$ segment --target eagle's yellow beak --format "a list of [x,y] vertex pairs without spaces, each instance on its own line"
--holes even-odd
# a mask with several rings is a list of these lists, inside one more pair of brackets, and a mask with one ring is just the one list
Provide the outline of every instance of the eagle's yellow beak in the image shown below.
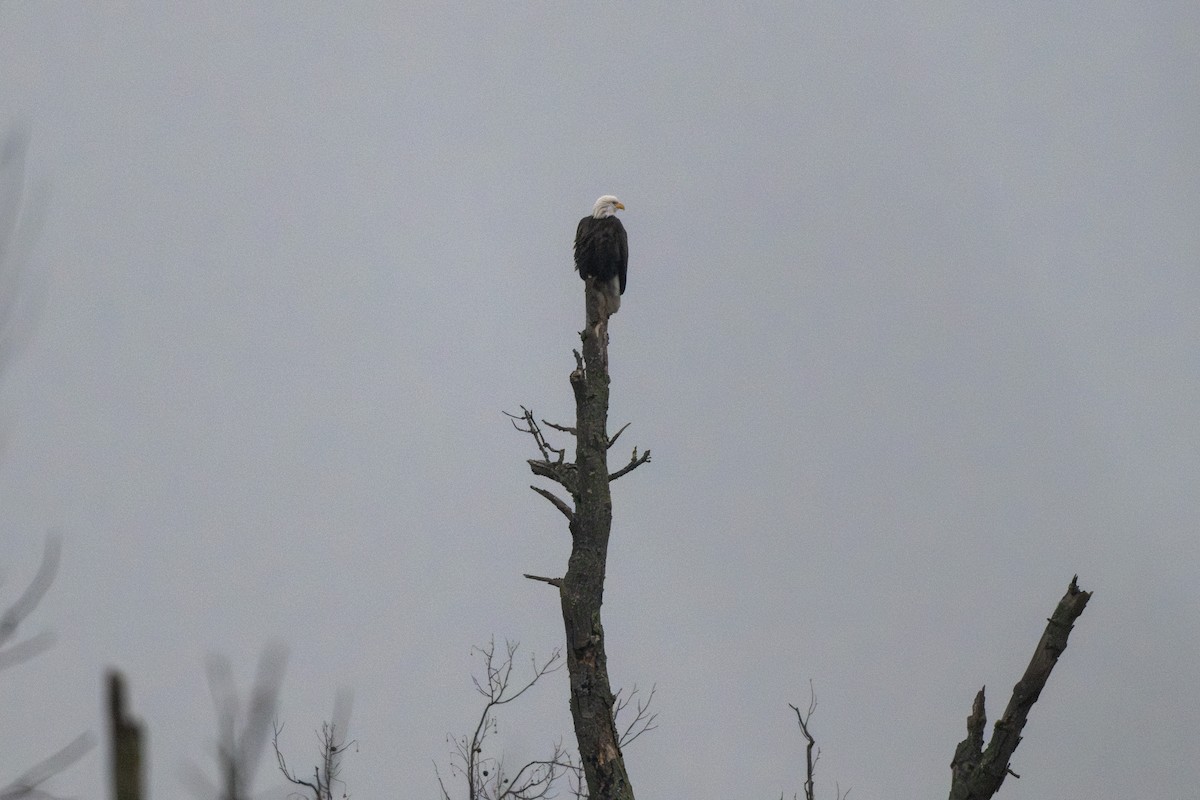
[[624,210],[625,208],[624,204],[618,201],[614,206],[617,209]]

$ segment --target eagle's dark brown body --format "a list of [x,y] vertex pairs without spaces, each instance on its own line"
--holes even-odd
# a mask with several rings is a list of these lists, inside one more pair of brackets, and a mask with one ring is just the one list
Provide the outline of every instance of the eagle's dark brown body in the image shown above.
[[620,304],[620,295],[625,291],[628,260],[628,245],[626,232],[620,220],[614,215],[598,218],[590,216],[581,219],[577,228],[574,250],[575,265],[582,279],[593,278],[598,289],[606,295],[607,314],[616,313]]

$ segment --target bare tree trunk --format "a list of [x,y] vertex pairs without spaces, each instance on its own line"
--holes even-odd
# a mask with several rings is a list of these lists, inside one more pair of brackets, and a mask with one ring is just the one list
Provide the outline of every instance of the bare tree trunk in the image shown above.
[[995,724],[992,739],[984,750],[983,743],[986,720],[983,688],[978,692],[967,720],[968,736],[958,745],[952,763],[952,783],[949,800],[987,800],[995,795],[1008,774],[1018,777],[1010,768],[1010,760],[1018,745],[1030,711],[1037,700],[1061,654],[1065,649],[1074,622],[1083,612],[1092,594],[1079,589],[1075,577],[1050,618],[1025,674],[1016,685],[1004,714]]
[[577,405],[576,440],[577,487],[574,496],[575,511],[570,526],[573,544],[567,572],[560,587],[570,682],[570,705],[590,798],[594,800],[633,800],[634,795],[623,760],[613,716],[614,697],[608,675],[601,613],[612,512],[607,455],[609,441],[606,429],[609,400],[609,377],[607,367],[607,320],[602,315],[601,297],[590,281],[586,282],[586,326],[583,335],[583,368],[574,370],[570,378]]
[[124,679],[115,669],[108,674],[108,691],[110,726],[110,735],[112,746],[112,782],[114,800],[142,800],[142,733],[140,725],[126,713]]
[[532,435],[543,457],[527,461],[534,474],[554,480],[570,493],[574,507],[544,488],[530,487],[566,516],[572,536],[572,551],[564,578],[525,576],[559,588],[566,638],[566,651],[570,685],[570,705],[590,800],[633,800],[634,796],[621,751],[621,737],[615,726],[615,698],[608,675],[601,612],[612,511],[609,483],[650,460],[649,449],[639,457],[636,447],[628,464],[611,474],[607,465],[607,453],[624,429],[609,437],[606,430],[609,394],[607,346],[609,320],[603,313],[603,299],[590,280],[585,281],[586,325],[581,335],[583,355],[575,351],[576,369],[569,375],[576,402],[576,426],[566,427],[543,421],[547,426],[576,436],[576,462],[565,463],[565,450],[549,445],[531,410],[522,407],[523,415],[511,415],[518,430]]

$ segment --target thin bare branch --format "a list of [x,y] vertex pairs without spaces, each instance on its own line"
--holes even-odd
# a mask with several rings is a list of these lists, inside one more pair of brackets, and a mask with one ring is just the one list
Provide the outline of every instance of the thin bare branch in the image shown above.
[[433,763],[435,773],[439,786],[443,800],[452,800],[450,795],[441,776],[436,760]]
[[810,681],[810,702],[807,713],[802,713],[796,705],[788,704],[791,709],[795,712],[800,729],[806,741],[806,780],[804,786],[806,800],[814,800],[814,776],[815,766],[819,757],[819,750],[814,754],[816,743],[808,728],[808,723],[816,707],[815,695],[812,691]]
[[50,649],[58,639],[52,632],[44,631],[11,646],[0,652],[0,671],[25,662]]
[[81,758],[95,746],[95,737],[89,732],[84,732],[58,751],[32,767],[7,786],[0,788],[0,800],[26,800],[37,797],[50,798],[54,796],[39,788],[41,784],[58,774]]
[[522,576],[528,579],[545,583],[560,588],[562,587],[562,578],[553,578],[545,577],[529,574],[525,574]]
[[[20,596],[0,616],[0,645],[7,643],[17,632],[21,624],[36,608],[53,582],[61,560],[61,536],[51,533],[46,539],[42,560],[36,573]],[[49,646],[46,635],[40,635],[0,652],[0,665],[7,666],[22,662]]]
[[627,423],[619,429],[615,434],[609,438],[607,445],[609,449],[614,445],[622,433],[629,427],[630,427],[631,423]]
[[552,429],[567,433],[571,435],[576,435],[576,429],[573,427],[556,424],[543,419],[542,423]]
[[[565,448],[556,448],[547,441],[531,410],[521,405],[522,415],[503,412],[510,420],[517,431],[530,434],[533,438],[542,458],[538,459],[529,459],[527,462],[535,475],[551,479],[563,486],[569,493],[574,494],[576,490],[575,465],[565,461]],[[542,421],[548,426],[560,430],[568,431],[574,433],[572,429]]]
[[39,237],[48,205],[49,186],[41,181],[30,184],[25,163],[29,142],[29,132],[24,126],[18,125],[8,129],[0,143],[0,373],[28,342],[48,291],[49,275],[44,270],[40,273],[30,269],[30,257]]
[[626,474],[632,471],[643,464],[650,462],[651,458],[651,454],[650,450],[646,450],[644,454],[639,458],[636,446],[633,450],[630,462],[626,466],[614,473],[610,474],[609,479],[610,482],[614,481]]
[[536,486],[530,485],[531,489],[551,502],[567,519],[570,524],[574,519],[574,513],[570,506],[564,501],[549,491]]
[[623,749],[645,733],[658,729],[656,723],[658,714],[648,712],[655,695],[657,686],[653,686],[644,700],[639,699],[635,700],[640,690],[635,685],[631,692],[626,696],[619,690],[616,696],[616,701],[614,709],[614,722],[618,722],[622,713],[633,701],[635,716],[620,735],[618,741],[619,746]]
[[[290,770],[279,746],[279,737],[284,727],[275,722],[272,744],[280,771],[288,781],[294,785],[306,788],[312,793],[313,800],[333,800],[336,786],[345,784],[339,779],[341,768],[341,758],[351,746],[357,744],[356,740],[346,741],[344,730],[340,737],[337,723],[323,722],[321,728],[317,733],[320,757],[320,765],[314,767],[312,780],[306,780]],[[337,708],[339,701],[335,701],[335,717],[341,713],[348,726],[348,708]],[[340,795],[344,798],[348,796],[344,789]]]
[[316,788],[305,783],[297,778],[287,765],[285,757],[279,745],[279,738],[285,726],[275,721],[273,724],[272,746],[276,756],[277,765],[283,775],[288,781],[298,785],[305,785],[314,790]]
[[[94,738],[90,732],[85,732],[55,753],[33,766],[8,785],[0,788],[0,800],[34,799],[56,800],[54,795],[40,788],[41,784],[73,764],[94,746]],[[51,533],[46,538],[42,560],[36,573],[20,596],[0,616],[0,644],[4,644],[14,637],[23,621],[35,610],[53,582],[61,559],[61,537]],[[47,650],[54,643],[54,636],[46,631],[7,647],[0,652],[0,670],[22,663]],[[12,155],[11,148],[24,145],[10,137],[0,152],[0,171],[7,168],[6,162]]]
[[[565,448],[556,448],[549,444],[535,418],[531,409],[521,406],[522,415],[518,416],[507,412],[502,412],[511,419],[514,427],[517,431],[530,434],[533,438],[544,460],[549,463],[562,464],[565,459]],[[525,428],[518,424],[517,420],[522,420],[525,424]]]
[[[510,776],[502,757],[493,757],[486,754],[487,739],[498,730],[496,710],[501,706],[515,701],[546,675],[563,667],[561,651],[556,650],[545,660],[530,659],[531,671],[529,679],[519,682],[513,681],[519,644],[507,640],[501,652],[492,639],[489,644],[471,649],[482,658],[482,674],[472,675],[473,685],[486,701],[472,734],[459,737],[446,736],[453,746],[449,775],[466,780],[467,800],[544,800],[550,797],[553,784],[572,762],[560,743],[556,744],[550,758],[529,761]],[[439,786],[444,800],[449,800],[450,793],[438,771]],[[556,580],[527,576],[550,583]]]
[[541,800],[552,797],[551,791],[554,783],[565,771],[578,769],[559,741],[554,748],[553,754],[550,759],[527,762],[509,779],[503,771],[502,765],[497,765],[495,785],[502,788],[496,796],[496,800]]

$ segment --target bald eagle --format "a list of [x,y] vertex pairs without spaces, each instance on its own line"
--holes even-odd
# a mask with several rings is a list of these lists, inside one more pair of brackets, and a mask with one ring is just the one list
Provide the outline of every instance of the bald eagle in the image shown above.
[[575,266],[582,279],[592,278],[604,301],[602,311],[605,319],[619,310],[621,294],[625,291],[628,259],[628,245],[626,232],[621,222],[615,215],[617,210],[626,208],[614,195],[603,195],[595,202],[591,215],[581,219],[578,225],[574,247]]

